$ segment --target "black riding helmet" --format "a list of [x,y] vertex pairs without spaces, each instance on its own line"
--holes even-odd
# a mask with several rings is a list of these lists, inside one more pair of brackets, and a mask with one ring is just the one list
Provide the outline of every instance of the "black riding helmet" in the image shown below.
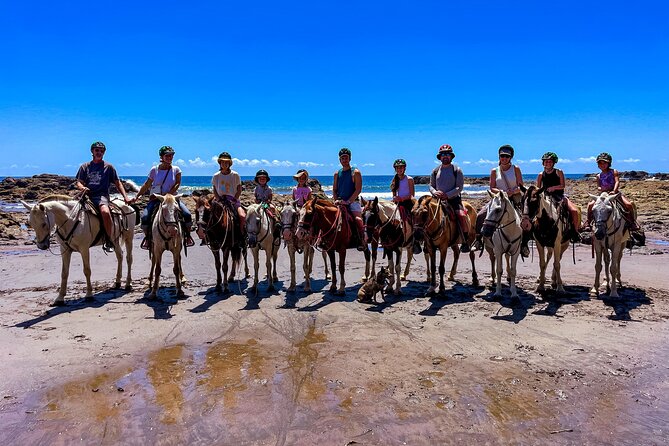
[[345,147],[341,149],[340,150],[338,156],[340,157],[343,155],[348,155],[350,159],[351,155],[351,150]]
[[556,164],[558,163],[558,159],[559,159],[557,154],[549,151],[544,154],[541,159],[542,159],[542,162],[546,160],[551,160]]
[[261,169],[257,171],[254,179],[255,182],[258,182],[258,178],[262,176],[264,176],[267,178],[267,182],[271,181],[270,180],[270,177],[267,171],[263,169]]
[[512,159],[514,155],[514,148],[510,145],[502,145],[498,150],[498,155],[502,155],[504,154],[509,155]]
[[104,143],[99,141],[97,141],[91,144],[91,150],[98,148],[104,150],[106,150],[106,147]]
[[161,157],[166,154],[173,154],[175,153],[174,149],[170,146],[162,146],[159,150],[159,156],[161,156]]
[[393,164],[393,167],[404,166],[405,168],[407,164],[405,160],[403,159],[396,159]]

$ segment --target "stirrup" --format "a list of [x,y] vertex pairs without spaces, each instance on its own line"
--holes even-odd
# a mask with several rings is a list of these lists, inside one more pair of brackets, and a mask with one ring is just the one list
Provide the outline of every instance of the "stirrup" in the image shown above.
[[184,245],[187,247],[191,247],[195,245],[195,243],[192,237],[190,236],[186,236],[184,240]]
[[103,245],[103,251],[109,253],[113,253],[115,250],[114,245],[108,240],[106,240]]
[[145,236],[140,245],[140,248],[143,249],[147,250],[150,249],[150,243],[148,237]]

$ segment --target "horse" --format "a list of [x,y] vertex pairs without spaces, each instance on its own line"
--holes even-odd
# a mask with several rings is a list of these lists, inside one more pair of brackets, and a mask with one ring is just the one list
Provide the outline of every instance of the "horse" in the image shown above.
[[[402,275],[401,270],[402,251],[405,250],[411,254],[414,240],[412,225],[402,219],[401,213],[404,208],[391,201],[379,201],[377,196],[375,199],[368,201],[363,209],[363,218],[368,237],[372,246],[371,259],[372,257],[371,277],[375,277],[376,247],[380,244],[384,249],[384,255],[388,260],[388,270],[390,274],[385,292],[393,291],[395,295],[401,294],[401,280],[404,280],[407,274],[410,260],[407,261],[407,268]],[[429,257],[425,252],[426,264],[429,265]]]
[[622,209],[620,204],[617,200],[619,193],[611,195],[607,192],[603,192],[598,196],[589,194],[595,201],[592,212],[595,230],[593,240],[593,244],[596,255],[595,266],[595,281],[589,295],[595,295],[599,293],[601,267],[603,254],[606,282],[606,290],[610,297],[619,297],[617,290],[618,285],[622,286],[620,271],[620,266],[624,248],[630,237],[630,233],[626,227]]
[[252,287],[249,289],[253,292],[257,292],[258,283],[259,261],[260,250],[264,250],[266,255],[266,262],[268,286],[267,291],[275,291],[274,282],[278,280],[276,266],[279,244],[275,242],[273,231],[274,225],[274,220],[269,214],[263,204],[251,204],[246,211],[246,230],[248,237],[248,245],[252,252],[254,260],[254,279]]
[[522,221],[523,229],[531,231],[536,243],[539,256],[540,270],[536,291],[543,291],[545,287],[545,276],[547,266],[553,256],[553,271],[551,277],[551,284],[554,290],[560,293],[564,292],[560,271],[560,262],[563,254],[568,247],[570,238],[566,237],[570,222],[567,208],[561,202],[557,202],[549,195],[545,193],[543,188],[538,188],[534,185],[528,188],[523,201],[523,210]]
[[[315,251],[309,240],[303,239],[299,239],[296,234],[299,215],[299,209],[294,200],[292,203],[285,206],[281,209],[280,217],[282,228],[282,237],[287,248],[290,260],[291,281],[287,291],[291,292],[295,291],[296,285],[296,271],[295,252],[303,253],[303,268],[305,281],[304,292],[311,292],[311,273],[313,269],[313,259]],[[330,273],[328,267],[326,251],[322,251],[322,255],[325,267],[326,280],[330,280]]]
[[185,295],[182,289],[183,273],[181,262],[181,252],[183,237],[181,230],[179,211],[179,206],[176,197],[168,193],[167,195],[154,194],[155,198],[161,202],[153,218],[152,224],[151,255],[151,267],[148,281],[148,285],[151,290],[148,298],[152,300],[157,298],[160,276],[162,270],[161,265],[162,256],[164,251],[168,250],[172,253],[174,265],[173,270],[176,281],[177,298],[181,298]]
[[[66,294],[70,263],[72,252],[80,253],[83,264],[83,270],[86,280],[86,300],[93,300],[89,249],[93,246],[102,245],[104,238],[104,230],[100,216],[87,209],[83,201],[62,195],[49,195],[33,206],[21,200],[24,207],[29,210],[29,226],[35,230],[36,235],[35,242],[38,248],[42,250],[49,249],[51,233],[54,229],[61,248],[62,271],[59,293],[52,306],[65,305],[64,297]],[[112,233],[108,235],[114,245],[117,264],[115,287],[120,289],[122,272],[122,257],[121,242],[125,245],[127,265],[126,290],[131,290],[131,275],[134,228],[138,221],[135,210],[120,200],[112,200]]]
[[502,258],[506,258],[508,279],[512,298],[517,298],[517,292],[515,283],[517,263],[523,234],[520,214],[515,208],[508,195],[503,191],[495,194],[489,193],[491,200],[487,206],[487,211],[481,232],[484,237],[484,243],[491,260],[491,274],[496,287],[495,296],[500,297],[502,288],[501,282],[502,270]]
[[[446,207],[438,198],[430,196],[422,196],[414,206],[412,210],[414,221],[415,236],[425,238],[425,243],[428,249],[429,255],[430,287],[425,295],[431,296],[435,294],[436,282],[436,250],[440,251],[440,262],[439,267],[440,281],[439,292],[443,293],[445,289],[443,277],[445,272],[444,264],[448,249],[452,249],[454,257],[448,280],[454,281],[461,248],[456,245],[461,242],[461,237],[457,229],[456,216],[447,215]],[[467,213],[472,228],[469,232],[468,243],[473,243],[475,237],[474,230],[477,212],[469,203],[463,201],[462,204]],[[469,254],[472,267],[472,286],[479,286],[478,278],[475,266],[475,254],[473,250]]]
[[[340,295],[345,295],[345,278],[344,280],[346,253],[347,249],[356,248],[355,238],[356,224],[352,216],[345,205],[337,205],[331,199],[315,197],[305,203],[299,213],[297,237],[301,239],[309,237],[313,246],[327,252],[330,261],[332,273],[332,282],[329,292]],[[341,281],[337,289],[337,272],[335,254],[339,254],[339,272]],[[368,260],[370,255],[369,249],[365,247],[364,255]]]
[[[234,279],[237,266],[241,259],[243,249],[241,240],[243,237],[234,216],[236,211],[231,203],[215,199],[213,193],[201,200],[201,204],[197,212],[201,214],[202,220],[198,220],[198,229],[204,233],[205,241],[214,256],[217,279],[215,291],[229,293],[228,283]],[[232,258],[232,268],[228,277],[228,257]],[[224,256],[221,262],[221,252]]]

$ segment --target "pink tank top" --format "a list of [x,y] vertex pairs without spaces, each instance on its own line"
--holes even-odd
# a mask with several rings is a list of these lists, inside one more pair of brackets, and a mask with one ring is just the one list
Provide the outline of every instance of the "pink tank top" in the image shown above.
[[303,206],[310,193],[311,193],[311,189],[307,186],[296,186],[293,190],[293,196],[295,200],[296,200],[299,207]]

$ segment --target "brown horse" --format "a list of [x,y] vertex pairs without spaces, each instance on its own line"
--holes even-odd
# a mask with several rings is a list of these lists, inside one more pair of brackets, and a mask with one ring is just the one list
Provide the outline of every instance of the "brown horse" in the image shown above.
[[[332,284],[329,291],[341,295],[345,294],[345,281],[344,277],[346,256],[346,250],[357,246],[355,221],[345,205],[337,205],[329,199],[314,197],[304,205],[300,211],[297,234],[298,238],[303,239],[309,237],[313,246],[327,252],[329,257],[332,271]],[[337,289],[337,281],[335,253],[339,253],[339,271],[341,279],[339,287]],[[370,252],[366,246],[364,253],[366,260],[369,260]]]
[[[202,221],[198,221],[198,226],[205,232],[205,241],[214,255],[217,278],[216,291],[229,292],[228,283],[234,279],[237,266],[241,258],[244,235],[240,231],[238,223],[234,220],[235,210],[230,202],[215,200],[212,193],[203,200],[202,213]],[[228,256],[232,257],[232,268],[228,277]],[[223,255],[223,262],[221,262],[221,251]]]
[[[460,252],[458,244],[462,242],[455,219],[457,216],[449,214],[445,205],[437,198],[429,196],[422,196],[412,210],[415,228],[415,236],[424,238],[430,257],[429,267],[430,271],[430,287],[425,295],[431,296],[435,294],[436,282],[436,251],[439,250],[440,254],[439,272],[440,278],[439,292],[443,293],[445,289],[443,276],[445,272],[444,264],[449,247],[453,250],[454,257],[448,280],[454,281]],[[477,213],[469,203],[463,201],[463,205],[467,212],[471,228],[475,227]],[[472,267],[472,286],[479,286],[475,265],[475,254],[473,250],[469,254]],[[475,236],[473,229],[467,232],[469,236],[468,243],[473,243]]]

